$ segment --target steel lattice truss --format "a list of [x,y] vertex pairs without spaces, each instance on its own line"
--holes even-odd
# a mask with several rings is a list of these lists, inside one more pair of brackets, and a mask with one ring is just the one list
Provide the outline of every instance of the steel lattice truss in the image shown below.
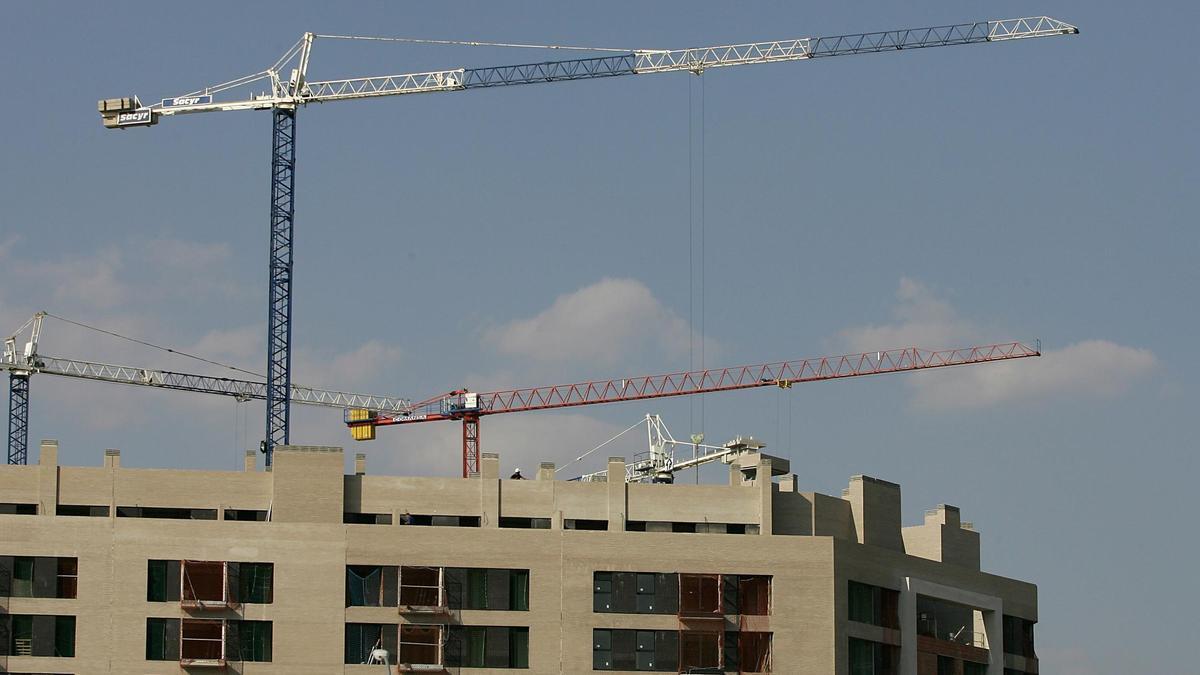
[[[726,368],[710,369],[481,393],[477,394],[477,407],[470,411],[477,416],[679,396],[774,386],[790,387],[792,384],[1010,360],[1041,355],[1039,348],[1012,342],[956,349],[936,350],[909,348]],[[403,424],[463,418],[463,414],[445,406],[446,399],[459,397],[463,392],[458,391],[424,401],[398,415],[383,413],[367,423],[378,425]]]
[[10,378],[9,417],[8,440],[8,453],[7,462],[11,465],[16,464],[23,465],[27,463],[28,455],[29,382],[28,374],[11,373]]
[[[0,369],[17,369],[30,374],[47,374],[113,383],[228,396],[240,400],[267,400],[267,384],[262,382],[91,362],[38,355],[36,363],[17,366],[0,363]],[[334,408],[352,408],[356,407],[397,412],[412,409],[412,402],[403,398],[318,389],[292,384],[290,395],[291,402]]]
[[[699,73],[711,68],[801,60],[813,58],[1078,34],[1078,27],[1051,17],[1039,16],[908,29],[668,50],[635,50],[628,53],[602,57],[551,61],[484,68],[454,68],[423,72],[326,80],[305,80],[309,51],[315,36],[309,32],[268,70],[165,100],[177,100],[195,96],[212,98],[186,105],[158,103],[147,106],[157,117],[192,113],[277,108],[342,100],[406,94],[444,92],[526,84],[681,71]],[[230,94],[265,81],[271,90],[223,101],[215,100],[219,94]],[[299,79],[287,79],[280,75],[294,65],[299,71]]]
[[292,299],[295,172],[295,143],[296,113],[294,109],[275,108],[273,128],[270,233],[270,267],[267,360],[265,455],[266,465],[270,467],[273,447],[289,443],[290,425],[289,393],[291,388],[291,321]]

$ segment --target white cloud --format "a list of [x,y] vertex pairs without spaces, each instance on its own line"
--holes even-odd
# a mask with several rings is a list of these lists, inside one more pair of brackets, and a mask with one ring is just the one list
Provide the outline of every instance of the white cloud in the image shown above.
[[988,364],[946,371],[914,374],[910,381],[915,393],[914,404],[920,409],[941,410],[979,408],[1019,400],[1042,400],[1061,396],[1074,397],[1081,396],[1100,397],[1115,396],[1127,389],[1135,380],[1150,373],[1158,364],[1157,357],[1148,350],[1124,346],[1103,340],[1088,340],[1069,345],[1061,349],[1044,351],[1041,358]]
[[862,352],[916,346],[924,348],[955,347],[964,345],[977,337],[977,331],[971,323],[960,318],[950,304],[936,296],[929,288],[917,281],[907,278],[901,278],[896,294],[897,303],[892,312],[895,320],[891,323],[850,328],[840,334],[849,351]]
[[[1058,349],[1045,350],[1039,359],[1026,359],[910,374],[905,380],[913,393],[913,407],[923,410],[949,410],[978,408],[1018,401],[1044,400],[1059,397],[1101,397],[1119,395],[1135,381],[1153,371],[1158,364],[1156,356],[1149,350],[1126,346],[1099,338],[1077,342]],[[897,304],[893,311],[895,322],[847,329],[838,334],[847,350],[856,352],[901,347],[941,348],[966,346],[979,341],[980,331],[974,322],[959,316],[955,308],[919,282],[903,277],[896,294]]]
[[293,381],[312,387],[341,389],[366,393],[390,394],[396,392],[378,391],[362,391],[364,387],[380,384],[388,379],[387,374],[401,362],[404,354],[400,348],[375,340],[370,340],[354,349],[331,357],[325,357],[304,349],[294,352]]
[[689,328],[686,321],[660,302],[643,283],[637,280],[607,278],[574,292],[559,296],[550,307],[530,318],[516,320],[486,331],[482,340],[502,354],[521,357],[544,363],[566,363],[581,362],[610,366],[626,362],[630,353],[650,349],[668,357],[677,357],[688,352]]

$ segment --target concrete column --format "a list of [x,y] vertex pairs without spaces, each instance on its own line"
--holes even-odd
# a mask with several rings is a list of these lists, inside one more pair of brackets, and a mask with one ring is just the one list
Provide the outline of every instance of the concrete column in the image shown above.
[[900,591],[899,607],[901,636],[900,675],[918,675],[917,638],[917,592],[912,588],[911,579],[906,577]]
[[39,465],[44,466],[58,466],[58,441],[51,439],[41,440],[40,446]]
[[624,457],[609,457],[607,471],[608,501],[608,531],[624,531],[627,511],[627,486],[625,482],[626,468]]
[[117,449],[106,449],[104,455],[104,468],[120,468],[120,451]]
[[545,480],[554,481],[556,474],[556,468],[554,462],[544,462],[540,464],[536,479],[539,480]]
[[244,472],[252,472],[256,471],[257,451],[250,450],[245,452],[244,461]]
[[773,521],[773,502],[772,459],[763,456],[759,462],[756,473],[755,486],[759,492],[759,535],[772,535]]
[[481,526],[489,528],[499,528],[501,488],[499,476],[500,459],[498,453],[484,453],[480,457],[479,474],[481,494]]
[[355,475],[360,476],[365,475],[366,467],[366,457],[365,453],[357,453],[355,456]]
[[57,440],[43,440],[40,445],[39,464],[39,492],[38,515],[56,516],[58,499],[58,476],[59,472],[57,455],[58,447]]

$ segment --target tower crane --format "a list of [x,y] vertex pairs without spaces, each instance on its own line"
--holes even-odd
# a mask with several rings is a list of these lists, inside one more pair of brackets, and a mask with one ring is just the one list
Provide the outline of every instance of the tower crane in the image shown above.
[[[42,355],[37,351],[45,313],[39,312],[5,341],[0,361],[0,371],[8,371],[10,376],[10,395],[8,449],[8,464],[26,464],[28,457],[29,381],[34,374],[46,374],[102,382],[226,396],[242,401],[266,399],[267,389],[265,382],[211,376],[129,366],[116,365]],[[411,401],[402,398],[319,389],[291,384],[290,399],[300,404],[343,409],[358,406],[377,407],[395,412],[411,408]],[[18,352],[18,340],[27,328],[30,332],[29,338]]]
[[793,384],[995,362],[1040,356],[1040,341],[1031,346],[1016,342],[931,351],[913,347],[743,366],[687,371],[480,393],[459,389],[423,401],[398,413],[355,408],[346,411],[344,420],[355,440],[374,440],[377,427],[450,420],[462,421],[463,477],[477,474],[480,448],[480,419],[488,415],[542,410],[768,387],[792,388]]
[[166,118],[185,114],[247,110],[270,110],[272,119],[269,238],[269,267],[265,453],[268,466],[274,445],[288,443],[290,419],[293,255],[297,110],[308,104],[409,94],[458,92],[502,86],[569,81],[670,72],[703,73],[706,69],[943,46],[978,44],[1076,34],[1079,29],[1058,19],[1043,16],[908,29],[680,49],[637,50],[596,57],[478,68],[457,68],[379,76],[310,81],[308,70],[315,40],[351,37],[306,33],[271,66],[260,72],[147,104],[135,96],[100,100],[98,107],[105,127],[118,129],[151,126]]

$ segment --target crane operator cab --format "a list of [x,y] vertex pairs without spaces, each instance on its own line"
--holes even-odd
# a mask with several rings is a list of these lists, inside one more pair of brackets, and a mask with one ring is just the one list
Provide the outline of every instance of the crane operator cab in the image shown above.
[[469,412],[474,412],[479,410],[479,397],[478,393],[463,390],[444,397],[441,402],[441,414],[449,416],[455,416]]

